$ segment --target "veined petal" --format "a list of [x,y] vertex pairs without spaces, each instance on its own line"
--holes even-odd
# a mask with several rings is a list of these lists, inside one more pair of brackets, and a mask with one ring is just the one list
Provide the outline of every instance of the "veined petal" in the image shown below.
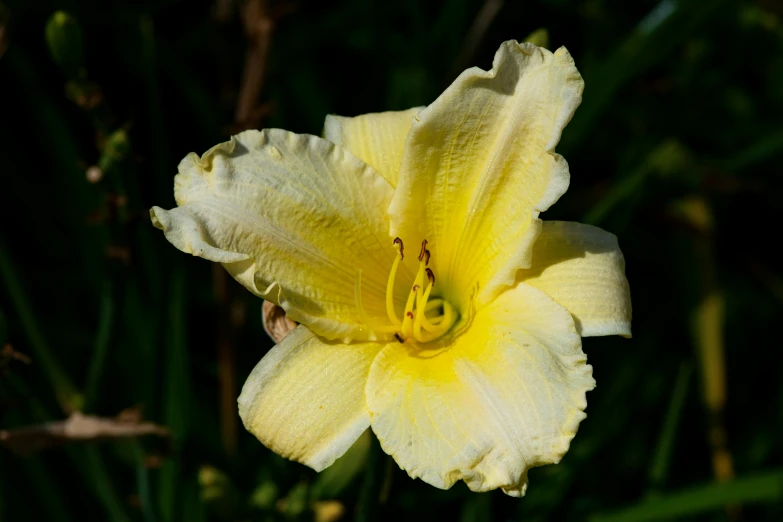
[[532,246],[541,228],[538,216],[562,195],[570,182],[567,162],[553,151],[564,127],[581,101],[583,82],[569,53],[563,47],[553,53],[533,45],[510,41],[503,43],[495,56],[491,72],[473,68],[463,72],[440,97],[416,116],[406,144],[400,177],[390,209],[393,235],[407,238],[427,238],[430,242],[435,273],[446,285],[447,299],[457,303],[478,286],[477,305],[486,304],[504,288],[513,284],[516,269],[530,267]]
[[369,425],[369,416],[365,405],[364,390],[371,362],[383,345],[376,343],[358,343],[349,345],[325,341],[304,326],[299,326],[264,356],[249,376],[238,399],[239,413],[247,430],[254,434],[262,443],[276,453],[309,466],[319,471],[330,465],[347,450]]
[[539,288],[572,313],[578,333],[583,336],[620,335],[631,337],[631,320],[632,312],[630,290],[625,274],[625,262],[614,235],[594,226],[572,222],[544,221],[542,232],[534,245],[532,265],[530,269],[520,270],[517,275],[517,280]]
[[175,182],[175,197],[179,206],[169,212],[155,206],[151,211],[153,223],[163,230],[168,240],[182,251],[221,263],[241,283],[255,294],[284,308],[290,319],[307,325],[318,334],[331,339],[374,339],[374,334],[361,325],[361,316],[357,311],[354,289],[358,271],[362,270],[364,307],[368,317],[379,322],[387,321],[384,302],[388,272],[396,253],[388,234],[389,226],[386,211],[394,189],[371,168],[344,149],[320,138],[273,129],[261,131],[246,131],[215,147],[200,157],[191,153],[180,163]]
[[418,107],[407,110],[365,114],[355,117],[345,117],[327,114],[324,127],[324,138],[347,149],[373,168],[385,178],[392,186],[396,187],[402,161],[404,145],[414,117],[424,107]]
[[527,485],[527,472],[531,467],[558,462],[567,450],[586,409],[585,392],[595,387],[571,314],[541,291],[525,284],[518,284],[478,311],[467,329],[450,342],[425,349],[408,344],[390,343],[380,352],[371,367],[366,389],[372,427],[383,447],[408,474],[440,488],[448,488],[462,478],[473,491],[485,491],[498,488],[513,496],[523,496]]

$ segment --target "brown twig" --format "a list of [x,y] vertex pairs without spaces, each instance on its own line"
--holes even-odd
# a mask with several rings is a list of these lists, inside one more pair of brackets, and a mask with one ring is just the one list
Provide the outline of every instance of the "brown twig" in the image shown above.
[[153,435],[161,437],[168,437],[170,432],[167,428],[148,422],[142,422],[137,418],[128,418],[122,414],[115,418],[105,418],[74,412],[65,420],[9,430],[0,430],[0,444],[20,455],[27,455],[37,451],[71,442],[91,442],[110,439],[115,439]]
[[[269,0],[247,0],[242,7],[240,13],[247,39],[247,51],[232,129],[233,133],[259,126],[261,120],[269,111],[269,105],[258,104],[265,77],[269,49],[276,20],[288,11],[288,7],[271,9]],[[243,322],[244,312],[244,303],[233,298],[225,270],[216,264],[213,271],[213,289],[219,311],[217,349],[221,435],[225,452],[231,456],[236,455],[237,441],[237,424],[235,352],[233,342],[235,332]],[[217,0],[215,14],[218,22],[224,23],[231,19],[232,0]]]
[[10,17],[9,11],[4,5],[0,4],[0,58],[3,56],[7,49],[8,45],[8,21]]
[[258,102],[265,75],[268,53],[274,27],[274,22],[267,0],[248,0],[242,11],[242,19],[248,43],[241,85],[235,114],[234,131],[257,127],[260,120]]
[[237,447],[237,425],[235,352],[233,342],[233,324],[229,317],[230,309],[229,287],[226,272],[220,264],[213,264],[213,290],[218,308],[217,353],[221,438],[225,452],[230,456],[235,456]]
[[485,0],[467,33],[462,47],[454,66],[453,76],[469,67],[483,38],[489,27],[500,11],[504,4],[503,0]]
[[230,21],[234,12],[234,0],[216,0],[214,15],[215,21],[221,24],[225,24]]

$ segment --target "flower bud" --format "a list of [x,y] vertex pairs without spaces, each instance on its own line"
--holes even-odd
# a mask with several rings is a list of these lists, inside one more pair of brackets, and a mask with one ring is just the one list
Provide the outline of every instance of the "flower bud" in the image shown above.
[[78,76],[84,65],[84,55],[82,31],[77,20],[71,15],[63,11],[57,11],[51,16],[46,25],[45,36],[49,51],[56,64],[69,76],[74,77]]

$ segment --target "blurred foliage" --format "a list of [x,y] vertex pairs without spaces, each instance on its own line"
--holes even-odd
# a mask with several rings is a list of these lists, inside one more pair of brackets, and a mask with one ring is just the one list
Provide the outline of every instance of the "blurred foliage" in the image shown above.
[[[109,417],[138,405],[146,418],[171,429],[172,439],[73,444],[22,458],[0,447],[0,520],[206,521],[211,520],[598,520],[783,520],[783,351],[773,327],[783,311],[783,269],[778,252],[783,149],[783,4],[774,0],[542,0],[523,2],[456,0],[381,2],[343,1],[127,0],[0,1],[0,430],[62,419],[73,409]],[[472,494],[461,484],[445,492],[406,478],[369,435],[322,475],[270,453],[239,426],[231,396],[271,344],[261,327],[261,303],[205,262],[178,253],[148,221],[150,205],[173,206],[172,178],[180,158],[223,141],[241,124],[237,115],[245,58],[253,48],[246,34],[249,3],[268,11],[266,67],[250,114],[258,125],[319,134],[326,113],[350,115],[429,104],[465,66],[488,67],[500,41],[526,38],[571,51],[586,82],[584,100],[558,147],[571,166],[571,189],[545,218],[591,222],[618,235],[634,297],[634,339],[588,338],[583,341],[599,387],[588,395],[588,416],[561,464],[531,470],[529,495],[519,501],[498,493]]]

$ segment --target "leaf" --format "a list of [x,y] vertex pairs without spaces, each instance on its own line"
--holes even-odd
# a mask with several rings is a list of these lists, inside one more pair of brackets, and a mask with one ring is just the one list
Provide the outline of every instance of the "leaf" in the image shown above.
[[721,509],[725,506],[730,505],[759,502],[774,502],[783,500],[783,471],[774,471],[766,473],[742,477],[728,482],[709,484],[699,487],[660,496],[633,506],[609,513],[597,514],[589,518],[589,522],[637,522],[668,521],[678,517],[684,517]]

